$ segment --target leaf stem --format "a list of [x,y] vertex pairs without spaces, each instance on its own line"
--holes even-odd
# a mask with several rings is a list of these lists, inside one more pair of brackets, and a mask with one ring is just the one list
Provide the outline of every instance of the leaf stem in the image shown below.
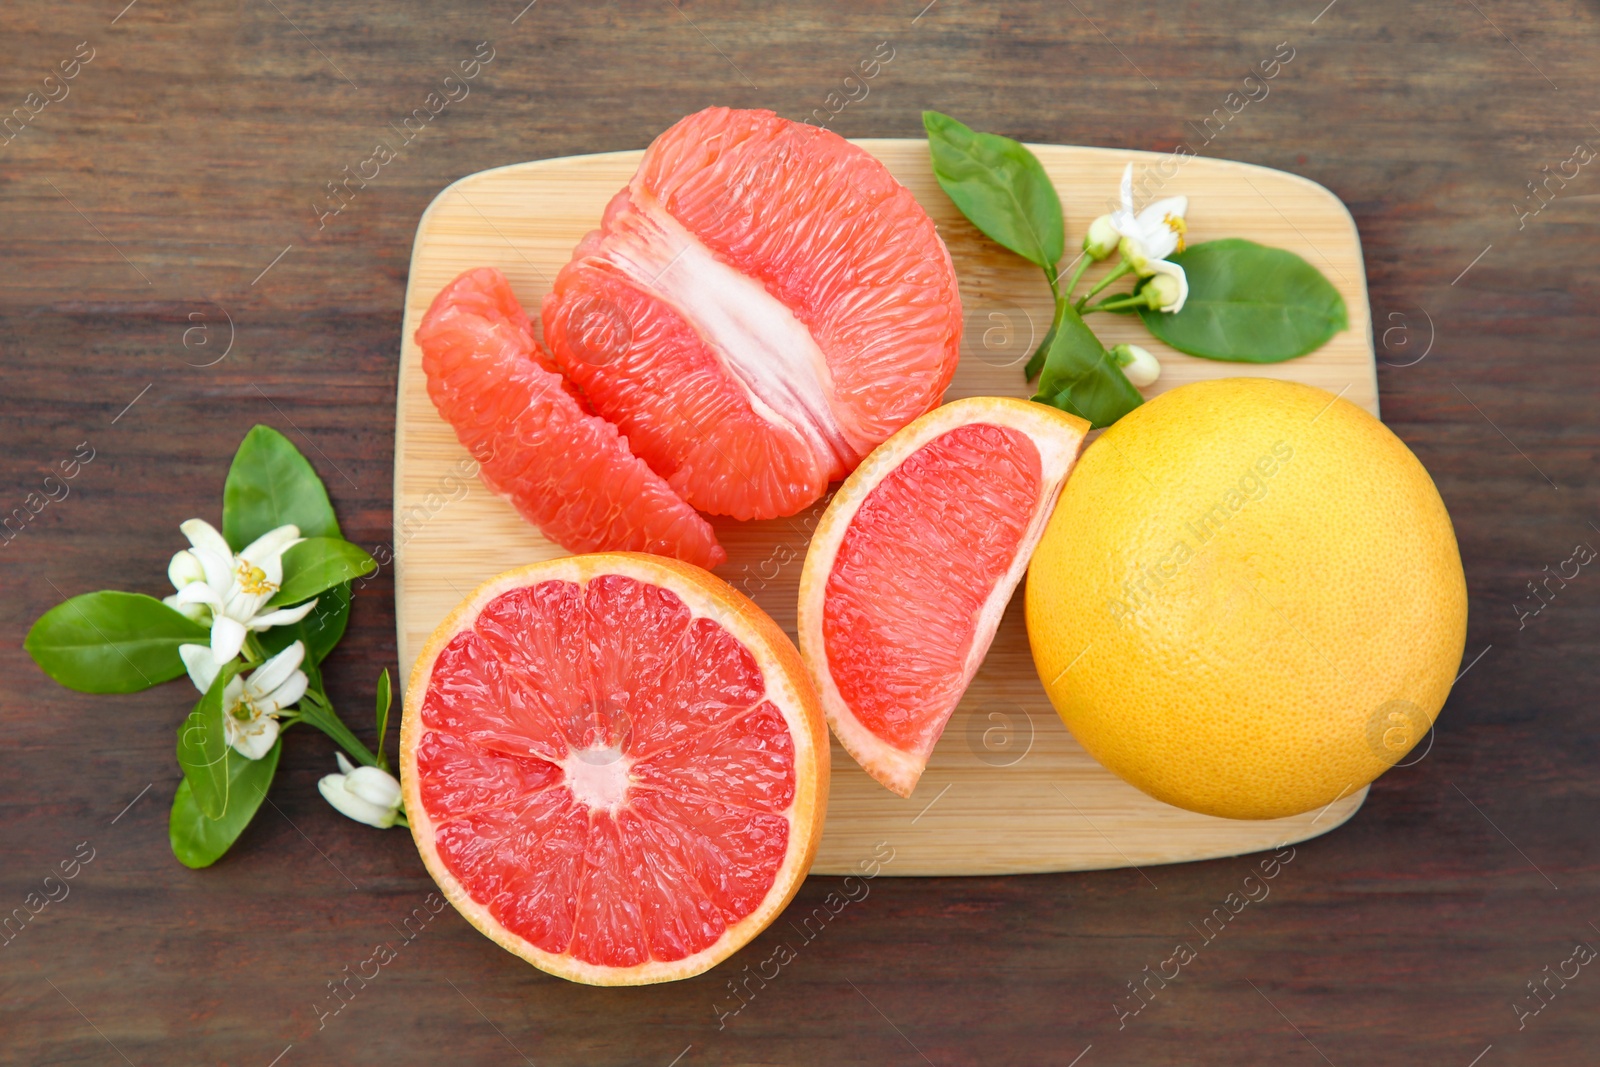
[[[1064,289],[1066,298],[1070,299],[1075,288],[1088,268],[1095,261],[1086,253],[1081,254],[1068,278]],[[1058,301],[1062,298],[1063,293],[1052,287],[1054,295]]]
[[1049,350],[1070,305],[1070,287],[1067,293],[1058,295],[1050,328],[1038,347],[1029,360],[1025,368],[1025,381],[1031,382],[1041,373],[1047,358]]
[[243,647],[246,660],[245,669],[249,669],[263,662],[268,656],[256,632],[248,632]]
[[1119,261],[1116,267],[1091,288],[1089,292],[1075,304],[1075,309],[1081,314],[1088,303],[1093,297],[1122,277],[1134,270],[1133,266],[1125,259]]
[[1141,292],[1137,294],[1123,294],[1110,297],[1094,305],[1079,309],[1081,314],[1085,315],[1099,311],[1109,311],[1113,312],[1149,306],[1149,302]]
[[364,745],[359,740],[340,719],[325,695],[318,689],[308,689],[299,706],[299,720],[321,731],[331,738],[349,755],[361,764],[371,766],[381,766],[379,758]]
[[1059,300],[1061,296],[1058,279],[1058,273],[1056,265],[1052,264],[1043,268],[1048,283],[1051,290],[1053,299]]

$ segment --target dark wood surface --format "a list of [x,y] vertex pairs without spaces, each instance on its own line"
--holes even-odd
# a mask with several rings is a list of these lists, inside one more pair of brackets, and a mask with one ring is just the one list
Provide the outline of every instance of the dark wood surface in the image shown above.
[[[1579,940],[1600,946],[1600,751],[1595,707],[1600,580],[1586,571],[1519,629],[1527,582],[1600,537],[1595,493],[1598,173],[1584,166],[1536,216],[1528,185],[1595,145],[1597,12],[1592,2],[1305,3],[1021,3],[677,4],[421,3],[8,0],[0,11],[0,116],[12,112],[86,41],[94,56],[0,153],[0,512],[19,506],[84,441],[95,458],[0,550],[0,912],[19,906],[62,861],[93,853],[61,899],[0,947],[0,1062],[20,1064],[915,1064],[1593,1064],[1600,1056],[1600,969],[1551,984],[1537,1016],[1525,984],[1561,969]],[[127,697],[82,697],[51,684],[19,648],[28,624],[62,596],[108,586],[160,592],[181,518],[217,514],[226,459],[252,422],[284,429],[325,477],[348,535],[369,547],[388,541],[397,332],[414,222],[433,194],[457,176],[512,161],[640,146],[682,114],[716,102],[808,118],[883,41],[895,57],[831,125],[848,136],[917,136],[923,106],[1031,141],[1195,150],[1287,169],[1323,182],[1350,205],[1365,241],[1385,418],[1431,470],[1456,522],[1471,593],[1469,659],[1427,757],[1380,780],[1352,823],[1308,844],[1210,944],[1194,931],[1258,863],[1244,858],[1152,870],[986,879],[878,879],[720,1029],[730,982],[793,936],[775,927],[726,965],[687,983],[618,992],[568,985],[521,964],[446,909],[405,944],[397,927],[433,888],[408,839],[339,818],[314,791],[332,756],[320,735],[293,734],[270,804],[228,857],[206,872],[179,867],[165,841],[181,685]],[[482,75],[338,215],[318,221],[326,182],[343,178],[483,40],[495,50]],[[397,666],[388,576],[358,596],[348,637],[327,666],[336,703],[365,710],[378,668]],[[1269,89],[1206,142],[1197,128],[1284,41],[1296,52]],[[319,1020],[330,983],[359,968],[381,942],[399,953],[339,1014]],[[1135,1016],[1128,985],[1181,941],[1199,954]],[[815,878],[793,906],[810,912],[839,881]]]

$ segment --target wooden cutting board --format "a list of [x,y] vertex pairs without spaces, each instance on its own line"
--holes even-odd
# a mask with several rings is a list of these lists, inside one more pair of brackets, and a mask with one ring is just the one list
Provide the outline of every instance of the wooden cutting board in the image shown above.
[[[1313,837],[1340,825],[1362,805],[1366,789],[1300,817],[1262,822],[1233,821],[1193,814],[1153,800],[1106,771],[1075,742],[1049,705],[1031,662],[1018,591],[983,665],[941,739],[913,797],[902,800],[876,784],[834,743],[832,790],[815,873],[852,873],[886,841],[894,853],[883,872],[898,875],[992,874],[1143,866],[1239,854]],[[533,317],[557,272],[636,168],[642,152],[628,151],[521,163],[467,176],[444,190],[421,217],[414,248],[402,332],[395,471],[395,577],[401,678],[437,622],[480,582],[510,567],[565,554],[478,482],[472,461],[430,403],[413,334],[435,293],[463,270],[488,265],[504,271]],[[1362,255],[1354,221],[1327,189],[1291,174],[1234,162],[1095,148],[1032,146],[1054,181],[1067,213],[1069,248],[1076,246],[1091,219],[1111,209],[1124,164],[1134,161],[1139,201],[1186,193],[1191,242],[1238,236],[1293,250],[1319,268],[1343,292],[1351,326],[1310,356],[1271,366],[1222,363],[1183,356],[1155,341],[1136,320],[1101,314],[1093,322],[1107,346],[1124,341],[1142,343],[1162,360],[1163,378],[1147,396],[1196,380],[1250,374],[1315,384],[1377,413],[1376,373]],[[1050,295],[1038,270],[986,240],[962,218],[934,182],[923,140],[857,141],[881,160],[929,211],[950,249],[961,286],[965,323],[960,365],[946,400],[973,395],[1029,395],[1021,368],[1051,319]],[[730,559],[716,573],[751,596],[793,636],[805,538],[825,500],[800,517],[755,523],[713,520]]]

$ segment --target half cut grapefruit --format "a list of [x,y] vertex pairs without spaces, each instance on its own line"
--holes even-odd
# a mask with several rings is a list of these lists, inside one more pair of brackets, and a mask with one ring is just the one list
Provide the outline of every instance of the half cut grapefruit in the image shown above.
[[811,864],[823,824],[828,782],[826,732],[819,704],[796,650],[784,633],[753,603],[704,570],[660,557],[622,553],[567,557],[504,573],[477,589],[433,632],[409,679],[401,737],[400,764],[406,810],[422,859],[448,899],[468,921],[501,946],[551,974],[592,985],[630,985],[672,980],[700,974],[740,948],[770,923],[793,896]]
[[798,616],[800,646],[834,735],[871,776],[901,797],[911,795],[939,736],[978,669],[1090,427],[1086,421],[1043,405],[1010,398],[977,397],[956,401],[917,419],[881,444],[838,490],[817,526],[802,571]]

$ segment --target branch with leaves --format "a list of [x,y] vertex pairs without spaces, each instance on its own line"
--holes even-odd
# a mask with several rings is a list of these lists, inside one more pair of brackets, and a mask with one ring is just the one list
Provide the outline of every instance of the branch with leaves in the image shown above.
[[167,571],[176,591],[162,600],[136,593],[107,590],[73,597],[44,614],[31,628],[24,646],[43,671],[68,689],[99,694],[136,692],[187,674],[202,695],[178,730],[176,753],[183,775],[174,798],[169,827],[172,851],[187,867],[208,867],[227,851],[257,813],[280,762],[283,730],[302,722],[335,740],[341,772],[323,777],[318,788],[338,811],[374,826],[405,824],[398,787],[383,751],[391,697],[387,669],[377,685],[377,752],[367,749],[339,717],[327,695],[320,666],[344,634],[351,605],[350,582],[377,568],[366,552],[343,538],[325,487],[305,457],[281,433],[260,424],[248,433],[236,453],[224,486],[221,532],[200,518],[180,525],[191,546],[175,554]]
[[[1108,351],[1084,319],[1094,313],[1138,314],[1153,335],[1181,353],[1217,360],[1273,364],[1312,352],[1349,324],[1343,297],[1321,273],[1295,253],[1236,238],[1187,245],[1187,197],[1167,197],[1135,212],[1131,162],[1122,175],[1119,209],[1094,219],[1084,236],[1081,255],[1063,280],[1059,266],[1066,249],[1065,220],[1057,191],[1037,157],[1023,144],[999,135],[977,132],[943,113],[923,112],[934,173],[941,187],[971,223],[988,237],[1042,269],[1056,305],[1049,329],[1025,368],[1026,381],[1039,380],[1034,400],[1080,416],[1097,428],[1110,425],[1144,401],[1138,390],[1154,384],[1161,370],[1153,355],[1138,345],[1118,345]],[[1081,298],[1074,295],[1088,268],[1116,254],[1119,260]],[[1132,290],[1092,300],[1130,274],[1136,278]]]

